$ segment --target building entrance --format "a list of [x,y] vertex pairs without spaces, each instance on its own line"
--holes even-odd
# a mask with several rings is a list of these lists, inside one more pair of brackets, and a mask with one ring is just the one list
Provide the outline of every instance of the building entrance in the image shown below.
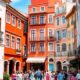
[[36,71],[36,70],[40,69],[41,70],[45,70],[45,64],[43,63],[31,63],[31,67],[30,65],[31,71],[32,69]]
[[11,60],[9,62],[9,74],[11,75],[13,73],[14,69],[14,62],[15,61]]

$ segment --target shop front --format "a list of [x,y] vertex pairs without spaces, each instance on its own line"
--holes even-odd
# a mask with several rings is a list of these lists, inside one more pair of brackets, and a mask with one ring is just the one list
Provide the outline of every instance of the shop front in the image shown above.
[[38,57],[39,58],[33,57],[35,58],[31,57],[29,58],[28,58],[26,62],[28,63],[27,66],[27,70],[35,70],[35,71],[39,69],[43,71],[47,70],[46,69],[47,64],[46,63],[46,58]]

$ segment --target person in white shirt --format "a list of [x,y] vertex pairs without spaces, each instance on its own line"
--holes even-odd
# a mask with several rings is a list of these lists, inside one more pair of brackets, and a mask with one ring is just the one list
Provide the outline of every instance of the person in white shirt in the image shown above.
[[78,72],[76,76],[77,80],[80,80],[80,70],[78,70]]

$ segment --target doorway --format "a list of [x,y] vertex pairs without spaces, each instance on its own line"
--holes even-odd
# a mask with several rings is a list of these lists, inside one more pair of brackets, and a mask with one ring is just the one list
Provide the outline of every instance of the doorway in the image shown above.
[[16,64],[16,71],[19,71],[19,65],[20,65],[18,61]]
[[11,76],[14,70],[14,62],[15,61],[11,60],[9,62],[9,73]]
[[36,71],[36,70],[40,69],[40,70],[44,71],[45,66],[44,63],[32,63],[30,69],[31,67],[31,71],[32,69]]
[[62,70],[62,65],[60,61],[58,61],[57,64],[57,70],[58,72]]

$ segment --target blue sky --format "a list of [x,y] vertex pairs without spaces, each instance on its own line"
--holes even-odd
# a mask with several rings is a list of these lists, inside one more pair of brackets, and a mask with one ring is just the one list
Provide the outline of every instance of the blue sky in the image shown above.
[[25,13],[29,12],[28,11],[28,5],[30,5],[30,0],[12,0],[11,5],[15,8]]

